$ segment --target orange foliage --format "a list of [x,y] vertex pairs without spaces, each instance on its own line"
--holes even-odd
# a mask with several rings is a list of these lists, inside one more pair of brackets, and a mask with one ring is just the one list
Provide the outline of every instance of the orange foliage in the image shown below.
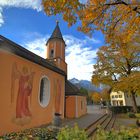
[[[97,62],[94,66],[94,69],[92,78],[92,82],[97,85],[100,85],[101,83],[105,85],[109,85],[112,89],[118,91],[122,91],[126,92],[126,91],[132,95],[135,95],[136,93],[140,93],[140,39],[139,41],[140,35],[138,31],[137,32],[129,41],[124,38],[124,37],[120,35],[119,37],[116,33],[116,35],[112,37],[111,42],[109,46],[104,46],[100,48],[97,54],[98,58],[97,57]],[[136,103],[134,98],[133,101],[134,105],[136,108]]]
[[55,15],[59,13],[62,14],[64,20],[67,21],[69,26],[76,23],[79,19],[81,22],[81,24],[79,28],[78,26],[78,30],[91,34],[96,30],[102,30],[102,32],[106,34],[107,42],[110,36],[112,36],[112,32],[126,32],[126,37],[130,38],[138,29],[140,24],[140,3],[134,0],[133,1],[115,0],[108,1],[106,0],[88,0],[87,3],[82,3],[81,4],[79,0],[42,0],[42,3],[45,11],[47,15]]
[[95,92],[91,94],[91,97],[94,103],[100,103],[101,99],[101,97],[100,93]]

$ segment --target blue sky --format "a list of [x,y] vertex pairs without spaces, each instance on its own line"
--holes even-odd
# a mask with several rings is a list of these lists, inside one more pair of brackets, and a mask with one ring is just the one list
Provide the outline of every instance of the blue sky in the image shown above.
[[10,4],[8,0],[0,0],[0,34],[19,44],[37,54],[41,56],[41,57],[45,57],[46,51],[45,44],[47,40],[50,36],[54,29],[56,25],[56,20],[59,20],[59,25],[65,41],[67,45],[66,50],[66,61],[68,64],[68,78],[70,79],[75,77],[76,78],[80,80],[91,80],[91,77],[93,69],[93,64],[95,63],[96,53],[97,52],[99,47],[103,45],[104,45],[104,37],[102,33],[96,30],[91,39],[83,33],[77,31],[77,27],[79,23],[71,27],[68,27],[66,22],[62,20],[62,19],[61,15],[53,16],[50,17],[46,16],[46,15],[42,9],[40,0],[11,0]]

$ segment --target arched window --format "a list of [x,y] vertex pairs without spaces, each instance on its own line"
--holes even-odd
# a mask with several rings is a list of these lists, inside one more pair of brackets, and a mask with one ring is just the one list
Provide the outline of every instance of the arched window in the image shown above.
[[51,49],[50,54],[50,58],[54,58],[54,49]]
[[45,107],[49,104],[50,96],[50,83],[49,79],[45,76],[41,79],[40,86],[39,100],[41,106],[44,107]]

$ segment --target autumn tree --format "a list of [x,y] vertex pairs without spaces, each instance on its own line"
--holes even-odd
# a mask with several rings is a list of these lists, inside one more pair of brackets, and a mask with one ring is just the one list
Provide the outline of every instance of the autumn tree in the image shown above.
[[47,15],[52,15],[61,14],[66,22],[67,21],[69,26],[70,26],[78,22],[79,24],[78,30],[83,32],[87,34],[92,34],[96,30],[101,30],[105,35],[108,46],[101,48],[98,53],[98,58],[97,63],[94,67],[95,70],[93,74],[93,82],[98,83],[102,83],[108,85],[115,90],[126,90],[132,94],[134,111],[138,110],[137,109],[136,104],[134,96],[139,89],[140,78],[139,69],[139,48],[138,44],[139,40],[134,38],[139,29],[140,21],[140,2],[137,0],[89,0],[85,3],[81,3],[80,0],[42,0],[43,7]]
[[80,0],[42,0],[42,3],[45,11],[47,15],[54,15],[58,14],[58,13],[62,15],[64,20],[67,21],[69,26],[74,25],[77,21],[81,21],[78,30],[82,31],[85,33],[91,33],[91,34],[96,30],[100,30],[104,33],[106,34],[106,42],[110,41],[110,35],[111,37],[114,32],[126,32],[125,40],[126,39],[130,39],[133,34],[134,33],[138,30],[140,23],[140,2],[137,0],[88,0],[84,3],[80,3]]
[[112,38],[111,43],[109,46],[104,46],[100,48],[97,54],[97,62],[94,66],[94,69],[92,78],[92,82],[97,85],[99,85],[101,83],[107,85],[109,85],[112,90],[121,91],[127,92],[132,95],[133,107],[133,109],[136,113],[137,111],[137,107],[135,98],[135,94],[139,92],[140,90],[140,43],[138,40],[140,36],[139,32],[136,33],[131,39],[131,40],[126,42],[126,40],[120,35],[119,37],[117,34]]
[[109,102],[110,100],[110,88],[105,88],[101,91],[100,95],[101,93],[101,97],[103,101]]
[[93,103],[97,103],[96,104],[101,102],[101,97],[100,93],[96,92],[93,92],[91,95],[91,97],[93,101]]

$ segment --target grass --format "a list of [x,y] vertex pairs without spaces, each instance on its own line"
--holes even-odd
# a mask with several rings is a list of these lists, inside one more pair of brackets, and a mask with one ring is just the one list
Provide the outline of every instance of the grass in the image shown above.
[[140,119],[140,113],[137,113],[135,114],[136,118]]
[[117,118],[126,119],[140,119],[140,113],[137,113],[135,114],[136,118],[130,118],[128,114],[129,113],[124,113],[120,114],[117,114]]

